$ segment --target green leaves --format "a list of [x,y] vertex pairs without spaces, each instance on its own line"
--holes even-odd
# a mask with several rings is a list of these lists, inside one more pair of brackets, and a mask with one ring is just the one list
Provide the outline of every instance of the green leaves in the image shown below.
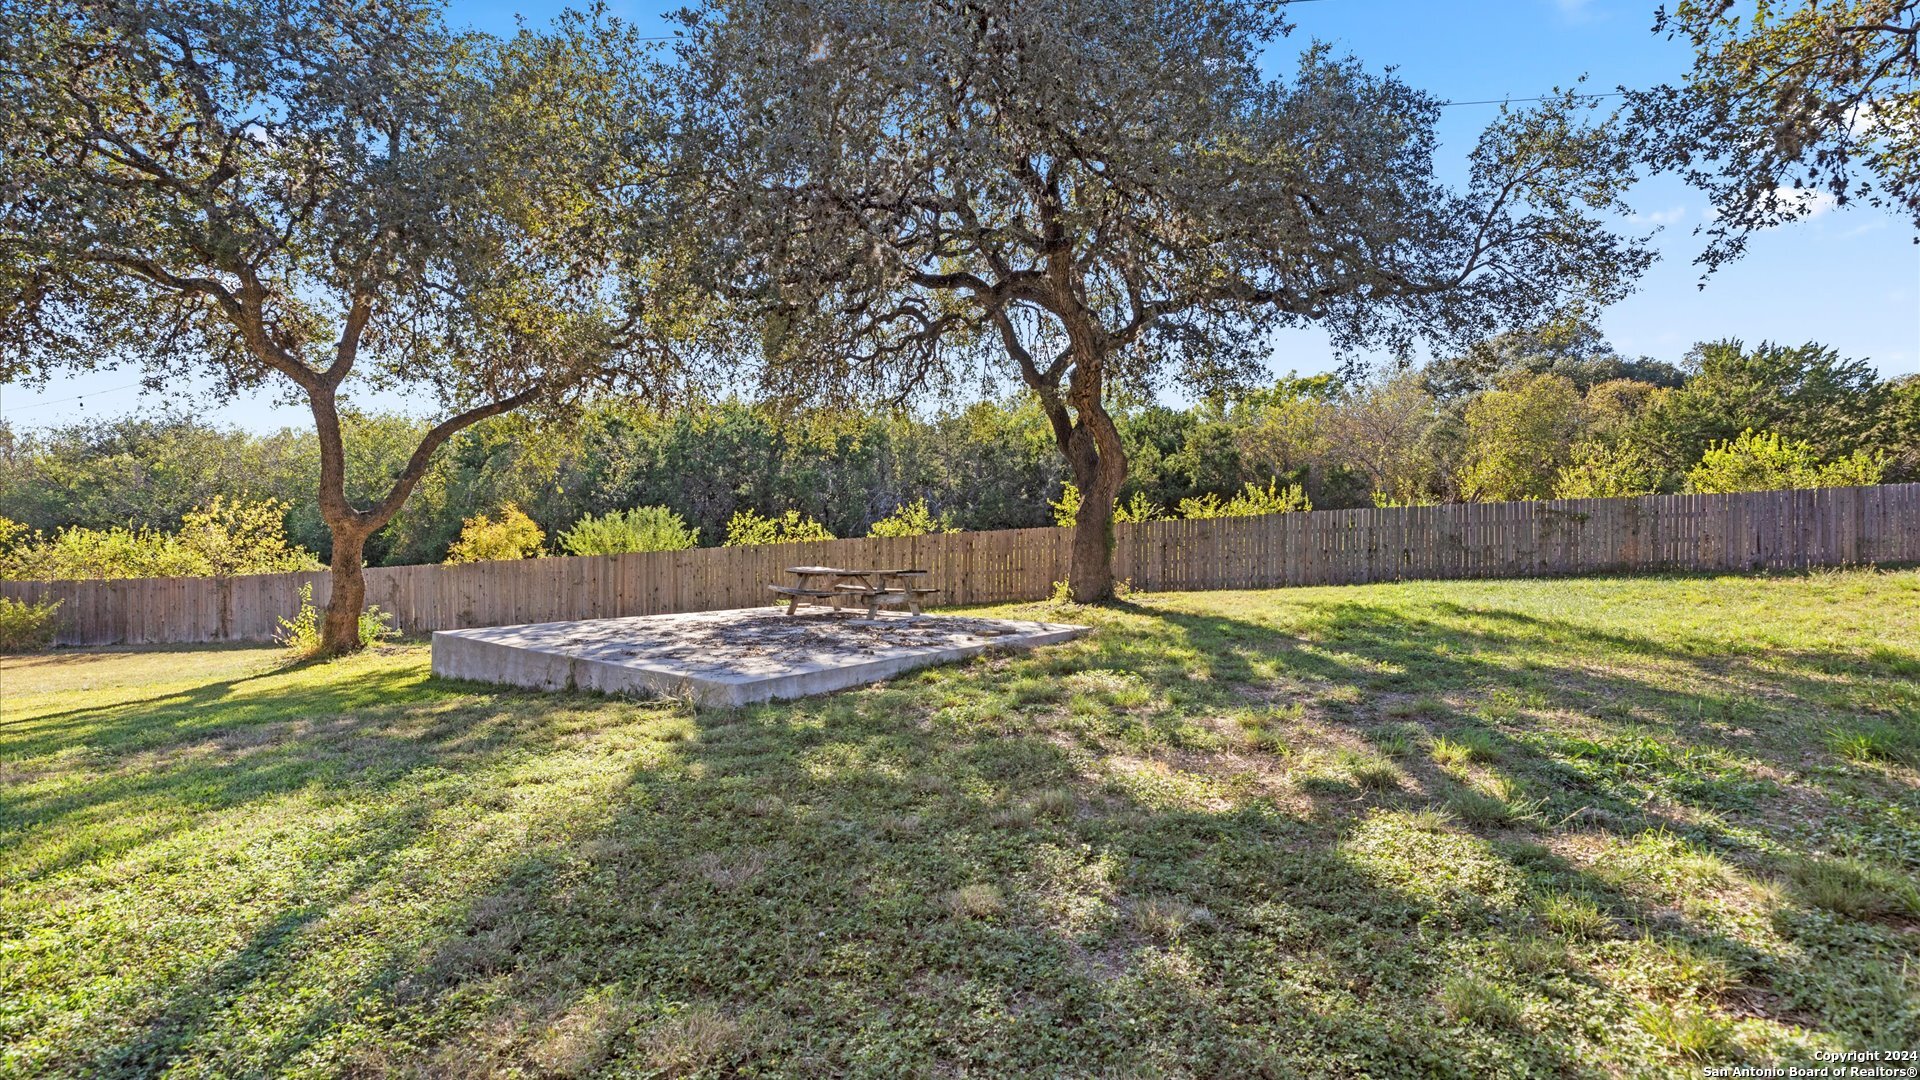
[[1752,232],[1810,216],[1831,205],[1859,201],[1909,215],[1920,226],[1920,174],[1911,165],[1920,153],[1920,58],[1914,47],[1920,28],[1920,4],[1912,0],[1851,0],[1845,3],[1758,4],[1747,18],[1742,5],[1684,0],[1659,16],[1655,29],[1688,42],[1694,50],[1694,66],[1680,86],[1664,86],[1631,96],[1635,125],[1643,132],[1642,155],[1652,165],[1677,172],[1708,195],[1716,214],[1703,229],[1711,241],[1698,260],[1710,271],[1741,255]]

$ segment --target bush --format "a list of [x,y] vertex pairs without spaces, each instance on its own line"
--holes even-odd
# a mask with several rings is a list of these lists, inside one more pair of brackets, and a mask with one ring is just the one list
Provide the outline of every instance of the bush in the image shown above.
[[1556,498],[1609,498],[1637,496],[1656,493],[1659,489],[1661,471],[1650,455],[1636,445],[1625,442],[1608,443],[1588,442],[1574,446],[1571,463],[1559,471],[1552,494]]
[[251,503],[214,497],[205,507],[184,514],[178,539],[183,547],[198,554],[208,567],[208,573],[220,576],[317,570],[323,566],[312,554],[291,544],[284,531],[288,505],[272,499]]
[[0,653],[14,653],[32,651],[48,647],[52,642],[55,628],[54,618],[61,601],[31,603],[0,597]]
[[8,550],[0,574],[15,580],[112,579],[150,577],[198,576],[212,573],[205,557],[181,544],[178,536],[152,530],[117,528],[102,530],[75,527],[60,530],[50,538],[35,532]]
[[943,514],[939,519],[932,515],[923,497],[909,503],[902,504],[889,515],[874,522],[869,531],[869,537],[908,537],[958,531],[950,524],[950,515]]
[[1296,484],[1281,489],[1272,482],[1264,489],[1248,481],[1242,492],[1223,502],[1217,495],[1210,493],[1200,497],[1183,499],[1178,506],[1180,516],[1189,519],[1203,519],[1254,516],[1312,510],[1311,503],[1301,486]]
[[[1114,521],[1118,523],[1137,523],[1168,519],[1168,515],[1162,507],[1152,502],[1144,492],[1136,492],[1129,500],[1116,503]],[[1075,525],[1079,508],[1082,502],[1082,495],[1076,485],[1068,481],[1064,485],[1060,499],[1049,504],[1052,508],[1056,525],[1065,528],[1070,528]]]
[[796,510],[787,510],[781,517],[771,518],[762,516],[751,508],[735,513],[729,521],[724,547],[831,540],[835,538],[824,526]]
[[689,528],[681,516],[665,506],[645,506],[598,516],[589,514],[579,519],[572,528],[560,534],[558,538],[561,549],[572,555],[581,556],[690,549],[696,545],[699,530]]
[[[313,587],[310,583],[301,586],[301,607],[291,619],[281,617],[275,639],[299,659],[318,654],[321,644],[320,615],[312,600]],[[358,635],[361,646],[367,647],[400,635],[400,631],[391,625],[393,614],[383,611],[376,605],[371,605],[358,616]]]
[[512,503],[505,505],[498,522],[483,513],[464,520],[461,534],[449,550],[446,562],[452,564],[502,560],[515,560],[541,556],[543,549],[544,533],[528,516]]
[[1735,439],[1711,445],[1697,465],[1687,475],[1687,491],[1694,493],[1720,493],[1872,485],[1880,482],[1888,460],[1883,454],[1858,451],[1830,462],[1820,463],[1811,444],[1786,440],[1777,433],[1748,430]]
[[185,576],[218,576],[322,569],[320,562],[310,553],[289,543],[284,528],[286,505],[275,500],[252,503],[215,497],[210,503],[183,516],[180,532],[171,534],[148,529],[111,528],[103,530],[75,527],[61,530],[50,538],[0,518],[0,577],[31,580],[96,579]]

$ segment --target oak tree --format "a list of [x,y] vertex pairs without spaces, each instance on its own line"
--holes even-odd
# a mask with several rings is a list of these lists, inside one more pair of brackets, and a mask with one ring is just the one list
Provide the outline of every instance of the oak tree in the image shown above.
[[1403,355],[1422,339],[1470,340],[1615,299],[1650,258],[1641,243],[1604,227],[1631,175],[1631,153],[1570,94],[1494,121],[1472,152],[1470,178],[1457,190],[1435,180],[1437,99],[1314,44],[1285,80],[1262,74],[1262,51],[1286,30],[1276,6],[1216,0],[711,0],[685,14],[678,72],[688,151],[707,171],[711,236],[722,238],[721,291],[755,313],[769,383],[790,394],[893,396],[1009,370],[1038,398],[1083,501],[1073,536],[1070,587],[1084,601],[1111,595],[1114,502],[1127,476],[1126,452],[1107,403],[1115,390],[1148,391],[1171,378],[1212,385],[1250,377],[1279,327],[1320,324],[1343,351],[1369,345]]
[[[331,535],[331,584],[322,649],[333,654],[357,648],[364,544],[400,510],[437,449],[462,428],[513,409],[564,406],[591,388],[624,381],[656,386],[670,371],[661,341],[675,309],[661,283],[672,279],[651,152],[660,124],[648,99],[646,47],[630,28],[597,12],[503,38],[448,29],[435,5],[414,0],[0,0],[0,293],[0,378],[27,381],[114,364],[140,366],[152,389],[210,387],[216,396],[268,389],[309,407],[320,452],[318,507]],[[358,390],[391,390],[438,412],[386,489],[365,505],[348,499],[341,414]]]

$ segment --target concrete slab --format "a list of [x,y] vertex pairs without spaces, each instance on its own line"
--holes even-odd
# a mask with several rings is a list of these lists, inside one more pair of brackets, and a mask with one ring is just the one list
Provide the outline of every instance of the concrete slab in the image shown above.
[[1088,631],[1084,626],[957,616],[883,614],[876,618],[822,611],[789,616],[780,608],[768,607],[673,615],[645,616],[434,632],[432,636],[432,671],[435,675],[550,690],[585,689],[618,693],[688,694],[703,704],[734,705],[819,694],[880,681],[919,667],[961,660],[996,647],[1027,648],[1069,640]]

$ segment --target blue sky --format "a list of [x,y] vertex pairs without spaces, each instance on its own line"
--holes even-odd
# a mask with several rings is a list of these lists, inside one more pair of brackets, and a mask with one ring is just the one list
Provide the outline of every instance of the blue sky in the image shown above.
[[[1746,257],[1697,287],[1700,239],[1692,235],[1706,208],[1702,196],[1669,178],[1644,182],[1631,197],[1643,227],[1660,226],[1661,260],[1630,298],[1603,313],[1600,326],[1621,351],[1675,361],[1695,342],[1725,337],[1831,344],[1845,356],[1870,359],[1887,377],[1920,371],[1920,254],[1910,223],[1865,207],[1835,209],[1755,238]],[[1293,57],[1311,38],[1325,39],[1376,69],[1393,66],[1406,81],[1445,99],[1462,102],[1538,95],[1586,75],[1595,91],[1674,80],[1687,66],[1686,50],[1650,32],[1656,0],[1503,0],[1458,4],[1387,0],[1313,0],[1293,7],[1294,36],[1277,44],[1268,58],[1276,74],[1290,68]],[[121,369],[54,381],[38,394],[14,385],[0,387],[0,411],[17,426],[36,426],[118,415],[160,403],[137,387],[138,372]],[[565,4],[540,0],[452,0],[451,21],[497,31],[511,30],[516,13],[542,23]],[[1478,131],[1495,113],[1492,105],[1458,105],[1445,110],[1440,165],[1444,176],[1458,176]],[[260,397],[201,412],[213,419],[258,429],[307,424],[305,409]],[[1274,339],[1273,371],[1326,371],[1335,363],[1321,334],[1301,329]],[[679,4],[628,2],[611,5],[623,17],[669,32],[659,16]],[[406,408],[399,399],[364,398],[371,407]],[[179,398],[200,405],[190,388]]]

